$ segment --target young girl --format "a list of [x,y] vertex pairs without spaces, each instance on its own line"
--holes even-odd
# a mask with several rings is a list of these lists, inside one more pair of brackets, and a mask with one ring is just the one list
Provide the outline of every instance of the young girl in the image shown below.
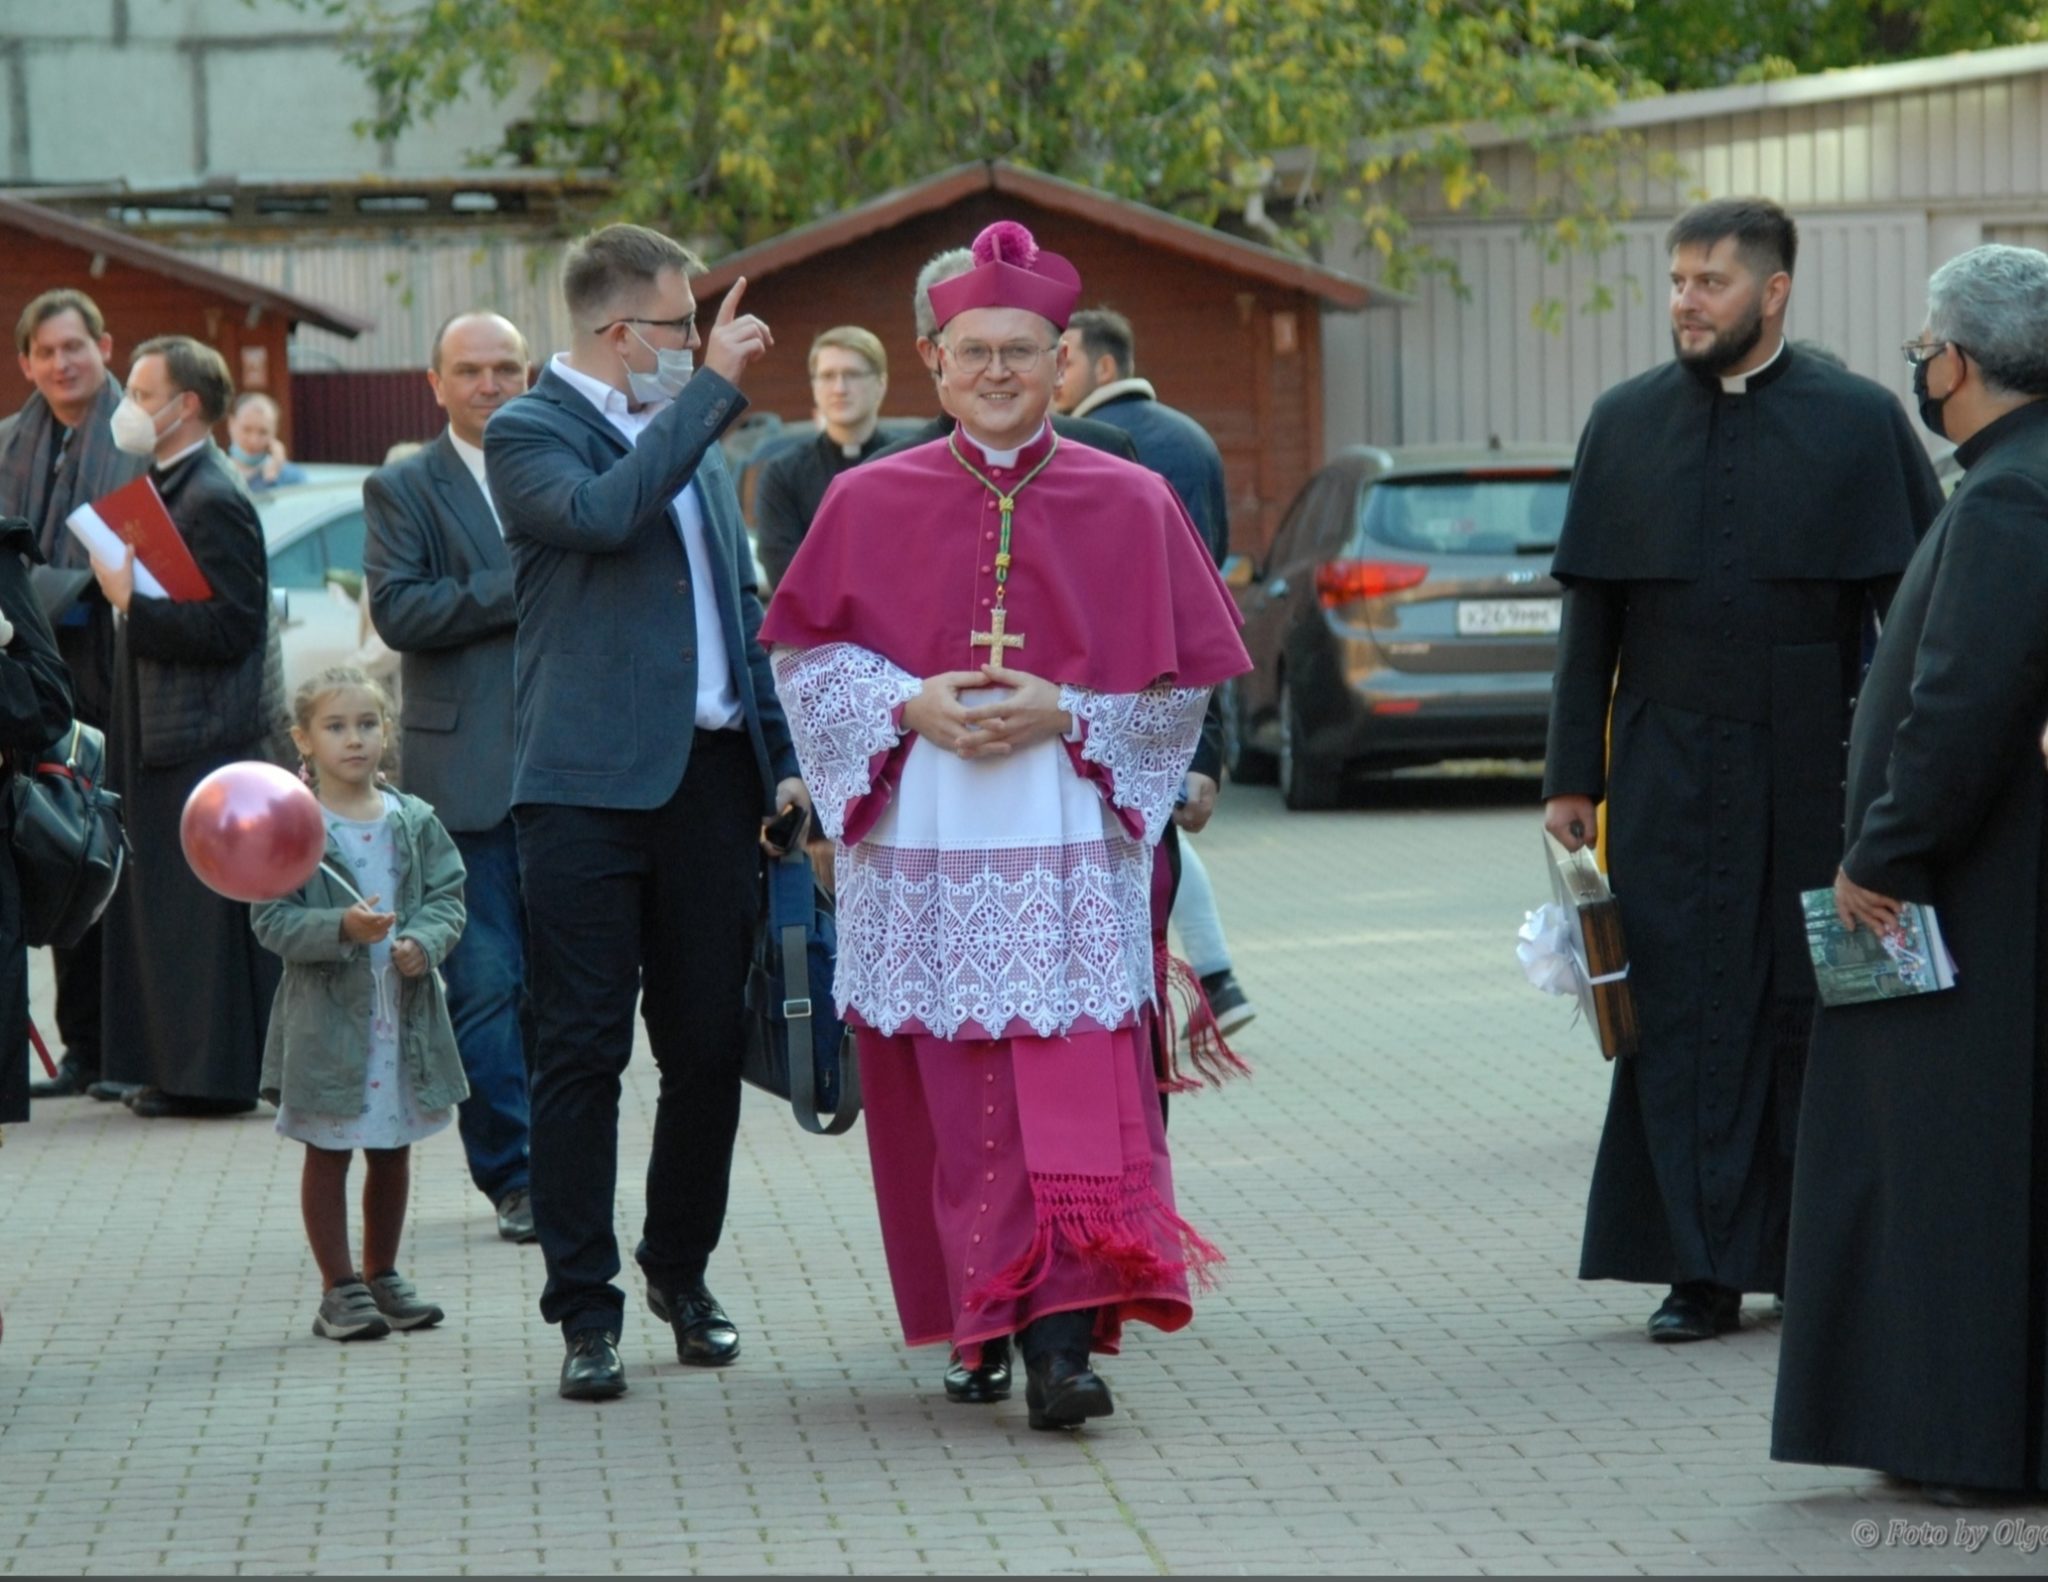
[[[301,1213],[325,1289],[313,1333],[334,1340],[371,1339],[440,1322],[443,1310],[421,1299],[395,1265],[409,1191],[409,1145],[445,1127],[467,1089],[436,968],[455,945],[464,926],[463,865],[450,837],[426,803],[382,784],[380,773],[391,711],[385,692],[360,670],[336,667],[303,684],[295,696],[293,738],[325,814],[329,842],[322,866],[297,893],[252,909],[256,936],[286,963],[270,1020],[261,1087],[278,1109],[277,1131],[306,1145],[301,1191]],[[347,1175],[354,1148],[365,1152],[363,1260],[359,1271],[352,1258],[347,1221]]]

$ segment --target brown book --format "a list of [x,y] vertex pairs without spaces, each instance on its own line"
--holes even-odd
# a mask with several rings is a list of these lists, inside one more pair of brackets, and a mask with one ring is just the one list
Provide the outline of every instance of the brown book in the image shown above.
[[1640,1033],[1629,978],[1629,959],[1618,905],[1589,847],[1572,853],[1546,831],[1544,835],[1554,896],[1570,920],[1574,948],[1585,974],[1578,993],[1582,1012],[1594,1030],[1604,1057],[1610,1060],[1638,1052]]

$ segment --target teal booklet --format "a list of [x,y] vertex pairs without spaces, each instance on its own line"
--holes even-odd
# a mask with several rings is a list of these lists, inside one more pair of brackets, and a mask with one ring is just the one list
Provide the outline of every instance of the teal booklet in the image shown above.
[[1882,936],[1863,926],[1852,932],[1839,922],[1832,888],[1803,892],[1801,898],[1810,953],[1822,1005],[1833,1007],[1939,992],[1954,987],[1957,974],[1932,906],[1915,903],[1902,903],[1898,931]]

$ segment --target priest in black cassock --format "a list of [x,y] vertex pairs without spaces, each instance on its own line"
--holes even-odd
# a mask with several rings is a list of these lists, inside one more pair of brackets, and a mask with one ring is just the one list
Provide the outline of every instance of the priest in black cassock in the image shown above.
[[1670,1286],[1648,1329],[1659,1342],[1701,1340],[1737,1327],[1743,1292],[1781,1293],[1799,1092],[1814,992],[1797,893],[1830,882],[1840,850],[1844,745],[1869,613],[1883,610],[1942,494],[1900,404],[1879,386],[1787,344],[1783,329],[1798,241],[1791,217],[1764,199],[1705,202],[1681,216],[1669,232],[1674,360],[1603,394],[1583,431],[1554,571],[1566,589],[1545,772],[1546,828],[1570,848],[1592,842],[1604,800],[1610,870],[1629,946],[1642,1051],[1617,1063],[1589,1199],[1579,1276]]
[[1932,276],[1927,327],[1907,349],[1926,422],[1954,442],[1966,474],[1900,583],[1855,716],[1848,761],[1848,845],[1834,886],[1838,914],[1857,927],[1891,928],[1901,902],[1931,903],[1958,969],[1955,988],[1921,997],[1821,1010],[1815,1027],[1802,1123],[1772,1455],[1779,1460],[1870,1467],[1929,1485],[1932,1498],[1964,1504],[1981,1491],[2048,1491],[2048,998],[2041,969],[2048,935],[2048,783],[2033,743],[2048,712],[2048,256],[2030,249],[1987,245],[1959,256]]
[[204,600],[176,601],[137,593],[132,556],[119,568],[92,561],[101,589],[120,617],[115,658],[108,773],[122,804],[133,855],[103,920],[105,1068],[109,1081],[139,1085],[123,1101],[140,1117],[233,1115],[256,1108],[263,1044],[281,964],[255,942],[247,907],[205,888],[184,859],[179,832],[184,803],[201,778],[230,762],[261,757],[283,709],[261,526],[249,496],[211,435],[234,392],[219,352],[188,337],[167,335],[138,346],[124,399],[110,421],[114,442],[132,454],[150,456],[156,488],[212,593]]

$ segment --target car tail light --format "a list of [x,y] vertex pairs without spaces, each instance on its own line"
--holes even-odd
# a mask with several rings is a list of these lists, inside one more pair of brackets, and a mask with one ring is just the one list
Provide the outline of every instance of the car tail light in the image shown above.
[[1377,597],[1416,586],[1426,580],[1430,570],[1426,564],[1346,559],[1324,562],[1316,568],[1315,586],[1320,601],[1325,608],[1335,608],[1344,604]]

